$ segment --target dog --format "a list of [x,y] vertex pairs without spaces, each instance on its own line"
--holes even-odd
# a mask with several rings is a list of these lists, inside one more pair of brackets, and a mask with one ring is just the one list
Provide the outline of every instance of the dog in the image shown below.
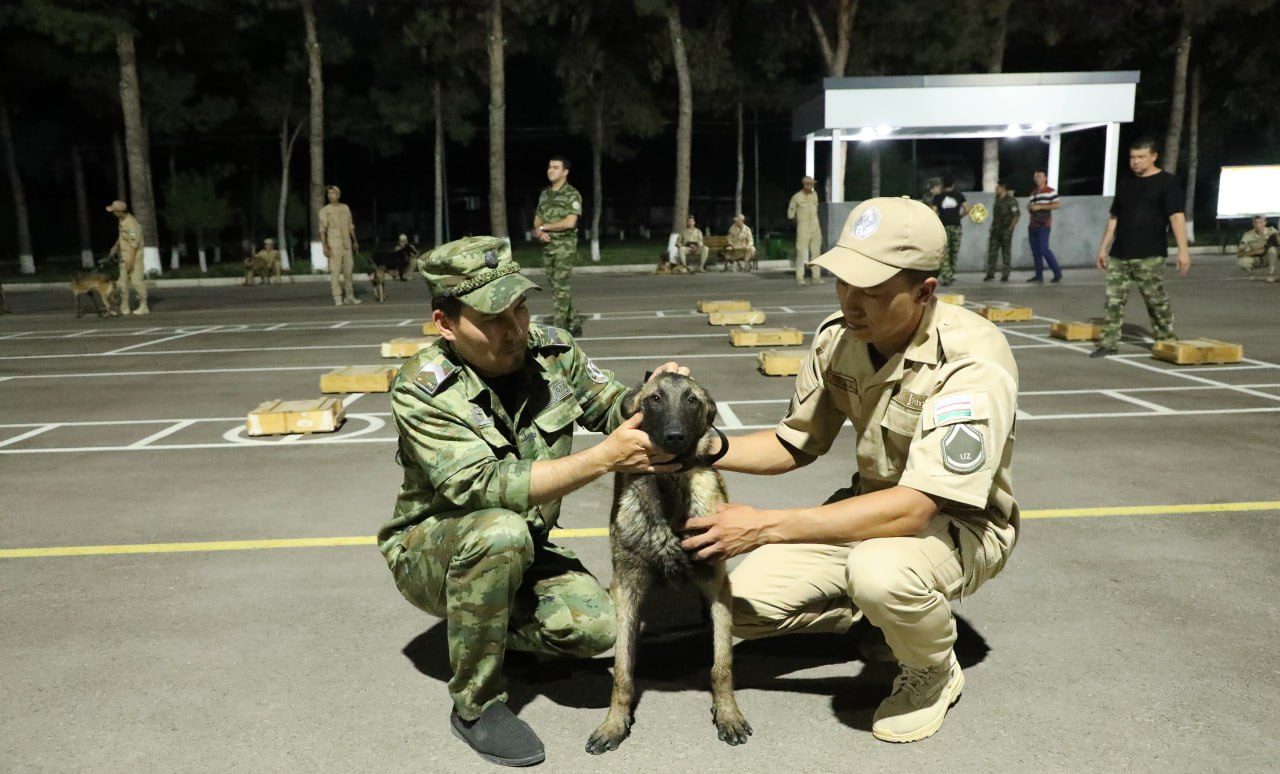
[[612,698],[606,719],[588,740],[585,751],[597,755],[617,748],[630,732],[634,694],[633,673],[641,603],[653,582],[693,582],[709,603],[713,630],[712,713],[719,739],[731,745],[744,744],[753,731],[739,709],[733,690],[730,587],[724,562],[697,562],[681,546],[681,531],[688,518],[712,514],[728,499],[722,475],[708,467],[697,467],[715,436],[716,405],[706,391],[689,377],[664,372],[624,398],[624,409],[628,416],[643,410],[644,418],[641,427],[654,443],[682,463],[681,472],[647,475],[619,473],[615,477],[610,532],[613,573],[611,592],[616,611],[617,633]]
[[411,245],[403,245],[390,252],[379,251],[372,254],[373,270],[369,272],[369,279],[373,287],[375,296],[380,303],[385,301],[385,281],[394,272],[402,282],[407,280],[407,272],[413,260],[416,256],[416,249]]
[[[118,295],[118,289],[113,281],[105,273],[94,271],[92,272],[76,272],[70,283],[70,287],[76,302],[77,319],[83,316],[81,296],[88,295],[94,306],[95,311],[100,317],[111,316],[117,316],[118,312],[112,308],[112,299]],[[97,292],[97,299],[92,295]],[[99,298],[102,302],[99,309]]]

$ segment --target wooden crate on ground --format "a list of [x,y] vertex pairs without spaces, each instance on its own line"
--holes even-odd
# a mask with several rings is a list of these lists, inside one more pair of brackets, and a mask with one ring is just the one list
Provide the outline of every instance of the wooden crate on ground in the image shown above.
[[723,326],[730,325],[757,325],[762,324],[767,320],[764,311],[754,310],[745,311],[731,311],[713,312],[708,315],[708,324]]
[[1000,305],[992,304],[979,307],[978,311],[980,315],[993,322],[1029,321],[1033,316],[1032,308],[1023,306]]
[[316,399],[286,401],[277,399],[265,401],[247,415],[246,430],[249,436],[261,436],[287,434],[309,434],[335,431],[345,420],[345,409],[342,400],[337,398],[320,398]]
[[388,392],[399,370],[399,366],[350,366],[337,369],[321,376],[319,389],[323,393],[375,393]]
[[936,297],[940,302],[963,306],[965,302],[965,296],[962,294],[950,294],[945,293],[941,294],[936,294]]
[[1154,358],[1181,365],[1232,363],[1242,362],[1243,357],[1243,346],[1212,339],[1192,339],[1161,342],[1155,343],[1151,352]]
[[406,358],[411,357],[421,350],[433,344],[438,337],[434,336],[417,338],[397,338],[381,344],[381,356],[385,358]]
[[798,352],[787,352],[771,350],[759,353],[758,366],[762,374],[769,376],[792,376],[798,373],[805,354]]
[[759,346],[793,346],[803,344],[803,333],[797,329],[786,327],[780,328],[737,328],[730,331],[730,339],[731,345],[736,347]]
[[707,313],[731,311],[748,311],[752,310],[752,306],[750,302],[746,300],[701,300],[697,302],[697,311],[700,313]]
[[1102,328],[1101,323],[1091,322],[1075,321],[1071,322],[1055,322],[1050,325],[1050,337],[1070,341],[1085,341],[1100,340]]
[[425,336],[439,336],[439,331],[436,325],[433,321],[426,321],[423,325],[422,331]]

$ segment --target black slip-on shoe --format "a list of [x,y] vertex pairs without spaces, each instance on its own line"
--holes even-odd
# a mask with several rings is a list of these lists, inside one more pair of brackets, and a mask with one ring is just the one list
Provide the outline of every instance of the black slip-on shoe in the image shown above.
[[1034,276],[1026,280],[1026,282],[1031,283],[1043,283],[1043,277],[1034,277]]
[[1057,277],[1053,277],[1050,281],[1052,283],[1058,283],[1062,280],[1062,276],[1055,276]]
[[503,766],[520,767],[535,765],[545,760],[545,750],[543,744],[531,727],[513,714],[504,702],[492,704],[484,710],[479,718],[473,722],[464,721],[457,713],[456,709],[451,713],[450,726],[453,734],[464,741],[481,757],[487,761]]
[[1088,356],[1091,358],[1101,358],[1116,354],[1117,350],[1101,346],[1099,346]]

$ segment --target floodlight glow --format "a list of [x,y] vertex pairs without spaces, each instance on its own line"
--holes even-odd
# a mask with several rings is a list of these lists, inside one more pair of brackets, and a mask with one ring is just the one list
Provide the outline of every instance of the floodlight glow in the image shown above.
[[1015,137],[1021,135],[1022,130],[1019,124],[1014,123],[1007,126],[1004,133],[1008,137]]
[[1036,133],[1039,134],[1046,132],[1049,127],[1049,123],[1042,121],[1037,121],[1031,125],[1031,130]]
[[1221,168],[1217,209],[1218,219],[1250,217],[1255,214],[1275,215],[1280,214],[1280,165],[1260,166],[1225,166]]
[[881,124],[876,127],[874,131],[876,136],[883,137],[892,133],[892,127],[886,124]]
[[876,133],[871,127],[865,127],[860,130],[857,136],[858,141],[870,141],[876,139]]

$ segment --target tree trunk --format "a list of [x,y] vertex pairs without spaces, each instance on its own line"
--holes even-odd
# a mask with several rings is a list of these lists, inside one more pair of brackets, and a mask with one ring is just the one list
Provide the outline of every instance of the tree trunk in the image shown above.
[[689,204],[691,171],[691,147],[693,96],[689,69],[678,5],[673,3],[667,9],[667,19],[672,53],[678,81],[678,112],[675,192],[672,227],[669,239],[668,251],[670,260],[675,263],[677,256],[677,239],[687,220]]
[[1173,85],[1169,120],[1165,142],[1159,166],[1164,170],[1173,173],[1177,171],[1186,103],[1186,93],[1189,58],[1192,43],[1190,23],[1184,13],[1179,32],[1173,77]]
[[[1004,54],[1007,42],[1007,21],[1011,0],[996,0],[990,7],[993,38],[988,65],[988,73],[1002,73]],[[999,179],[999,139],[990,137],[983,142],[982,192],[994,192]]]
[[319,211],[325,204],[324,159],[324,91],[322,69],[322,54],[317,35],[317,26],[313,0],[302,0],[308,62],[308,81],[310,92],[309,132],[310,174],[309,196],[310,204],[310,255],[312,272],[327,272],[328,262],[324,255],[320,240]]
[[158,218],[159,214],[154,188],[152,169],[152,157],[150,141],[149,125],[144,114],[142,125],[142,145],[145,162],[143,166],[146,177],[146,190],[150,208],[153,215],[148,232],[148,227],[146,223],[142,223],[144,231],[144,242],[155,246],[155,271],[158,275],[162,270],[159,251],[160,244]]
[[[821,18],[811,3],[807,3],[807,12],[826,65],[828,77],[844,77],[847,67],[850,45],[852,26],[858,7],[858,0],[837,0],[836,45],[833,47]],[[841,146],[838,167],[842,190],[846,174],[849,153],[847,147]],[[830,199],[830,189],[832,181],[828,180],[828,202]],[[837,152],[836,146],[832,144],[832,153]]]
[[123,145],[120,135],[117,131],[112,138],[112,145],[115,165],[117,200],[128,202],[128,189],[127,184]]
[[1200,89],[1200,77],[1201,69],[1198,63],[1192,70],[1191,83],[1187,170],[1185,213],[1189,241],[1194,240],[1195,218],[1195,201],[1198,165],[1199,119],[1201,94]]
[[492,0],[491,5],[488,47],[489,69],[489,192],[490,228],[493,236],[508,239],[508,231],[505,190],[505,81],[504,64],[505,58],[502,7],[502,0]]
[[[176,271],[180,265],[179,245],[181,241],[181,236],[170,227],[171,245],[170,269]],[[175,150],[173,146],[170,146],[168,160],[168,168],[170,191],[172,191],[173,182],[176,176],[176,165]]]
[[433,224],[433,243],[436,248],[444,243],[444,215],[445,201],[444,178],[444,150],[445,134],[443,122],[443,112],[442,89],[440,81],[437,77],[433,83],[434,140],[433,145],[434,167],[433,193],[434,197]]
[[881,196],[881,181],[882,177],[881,164],[881,143],[872,143],[871,154],[871,185],[870,196],[873,198]]
[[129,187],[133,194],[130,209],[142,227],[144,239],[144,265],[147,271],[160,272],[159,250],[153,238],[156,232],[156,219],[152,201],[149,195],[149,158],[146,153],[145,130],[140,99],[134,42],[132,35],[122,32],[116,36],[120,68],[120,91],[125,130],[125,152],[129,176]]
[[197,252],[199,268],[202,273],[207,273],[207,260],[204,236],[201,231],[196,231]]
[[29,214],[23,184],[16,165],[16,159],[7,104],[0,93],[0,139],[2,143],[15,210],[15,216],[17,227],[19,270],[21,274],[35,274],[35,267],[29,222]]
[[736,126],[737,130],[736,141],[736,153],[737,169],[733,215],[742,214],[745,167],[744,162],[744,113],[742,100],[739,96],[736,107]]
[[88,205],[83,170],[83,161],[78,146],[73,145],[71,149],[73,178],[77,209],[78,227],[81,251],[81,267],[87,269],[92,269],[95,263],[92,248]]
[[595,262],[601,261],[600,246],[600,234],[603,206],[602,159],[602,149],[604,137],[604,98],[601,94],[596,100],[594,115],[592,137],[593,199],[592,205],[591,260]]
[[287,115],[282,121],[280,137],[281,169],[281,179],[276,222],[277,248],[280,252],[281,271],[291,271],[288,243],[287,214],[291,158],[294,146],[304,122],[299,122],[290,134],[288,125],[289,121]]

